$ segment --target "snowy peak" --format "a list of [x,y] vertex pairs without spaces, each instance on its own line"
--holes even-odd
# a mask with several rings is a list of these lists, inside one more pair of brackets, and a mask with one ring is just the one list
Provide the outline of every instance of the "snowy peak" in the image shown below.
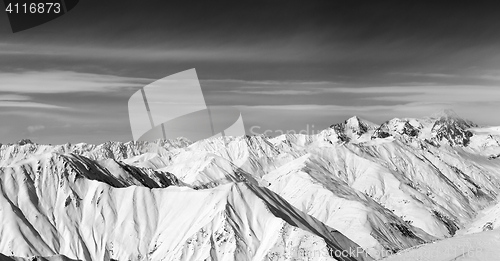
[[329,127],[336,131],[340,139],[344,141],[349,141],[353,142],[360,141],[365,141],[367,134],[378,128],[378,125],[368,121],[355,116],[346,120],[345,122],[332,125]]
[[470,143],[470,139],[474,134],[468,129],[479,126],[468,120],[461,118],[452,111],[445,111],[444,114],[442,112],[437,119],[432,127],[431,131],[438,141],[447,140],[450,145],[453,146],[455,145],[466,146]]
[[345,125],[347,129],[358,135],[362,135],[375,128],[378,127],[377,125],[368,121],[362,119],[356,116],[354,116],[345,121]]
[[103,144],[97,145],[83,143],[73,144],[67,143],[67,144],[52,146],[26,142],[22,145],[18,144],[10,144],[0,146],[0,166],[7,166],[16,162],[35,156],[50,153],[68,154],[72,153],[84,156],[93,160],[108,159],[123,160],[137,156],[144,155],[148,153],[160,156],[168,156],[172,151],[190,146],[191,142],[182,138],[172,140],[159,140],[152,142],[107,142]]
[[19,141],[15,144],[22,146],[28,144],[35,144],[29,139],[23,139]]
[[376,129],[371,139],[378,138],[385,138],[390,136],[399,135],[404,135],[412,137],[416,137],[420,134],[420,130],[409,122],[411,121],[407,119],[400,119],[396,118],[382,124],[378,129]]
[[458,146],[467,147],[470,143],[471,139],[474,135],[470,128],[477,128],[478,125],[469,120],[461,118],[452,110],[444,110],[422,119],[407,118],[403,119],[395,118],[382,124],[380,127],[375,130],[371,139],[386,138],[391,136],[399,138],[406,141],[427,141],[435,146],[439,146],[445,143],[451,146]]

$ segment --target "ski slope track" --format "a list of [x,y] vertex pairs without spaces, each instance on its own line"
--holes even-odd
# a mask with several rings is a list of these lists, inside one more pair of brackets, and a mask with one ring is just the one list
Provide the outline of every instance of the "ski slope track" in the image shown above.
[[[150,142],[110,142],[100,145],[83,144],[42,145],[26,140],[0,147],[0,260],[90,260],[427,260],[498,260],[500,214],[500,127],[483,127],[461,118],[452,111],[445,111],[422,119],[393,119],[378,125],[354,116],[315,135],[289,134],[274,137],[258,136],[220,137],[203,140],[193,143],[183,138]],[[480,249],[473,242],[480,239],[487,243]],[[484,259],[476,259],[468,254],[472,250]],[[454,245],[467,243],[467,247],[457,249]],[[440,257],[435,249],[444,250]]]

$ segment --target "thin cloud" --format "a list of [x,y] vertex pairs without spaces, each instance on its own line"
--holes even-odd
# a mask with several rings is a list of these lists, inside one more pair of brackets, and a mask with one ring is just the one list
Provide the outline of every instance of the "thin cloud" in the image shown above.
[[203,88],[211,92],[218,93],[248,94],[267,95],[305,95],[331,92],[331,89],[338,85],[337,83],[326,81],[290,81],[286,80],[280,81],[251,81],[227,79],[221,80],[207,80],[201,81]]
[[67,45],[41,44],[34,46],[31,44],[5,43],[0,55],[7,56],[40,56],[79,59],[113,59],[123,61],[216,61],[228,61],[253,62],[266,61],[283,62],[311,60],[311,57],[319,56],[321,47],[317,47],[318,50],[308,50],[303,48],[300,43],[296,46],[282,47],[284,43],[278,42],[265,42],[255,44],[251,47],[239,45],[226,45],[200,46],[192,48],[184,47],[171,47],[167,49],[154,47],[145,46],[141,48],[132,48],[115,46],[111,47],[100,45],[85,45],[73,46]]
[[491,70],[487,70],[479,71],[470,70],[463,73],[431,73],[409,72],[395,72],[389,74],[395,75],[410,76],[415,77],[432,78],[441,79],[439,80],[448,79],[460,79],[477,80],[500,81],[500,71]]
[[31,133],[32,133],[45,129],[45,126],[43,125],[37,125],[33,126],[30,126],[26,129]]
[[[500,91],[499,87],[471,85],[457,85],[431,86],[412,86],[390,87],[355,88],[341,88],[335,89],[338,91],[356,93],[364,93],[368,92],[380,94],[389,94],[386,96],[381,96],[365,98],[364,99],[383,101],[418,102],[416,101],[437,102],[452,102],[456,103],[461,102],[495,102],[499,100],[500,95]],[[401,94],[397,96],[389,95],[391,94]]]
[[[105,92],[114,91],[125,88],[136,88],[141,87],[153,80],[141,78],[122,77],[118,76],[75,72],[69,71],[49,71],[45,72],[35,71],[28,71],[19,73],[0,73],[0,89],[2,92],[21,93],[60,93],[83,92]],[[18,100],[24,96],[14,96],[10,95],[10,98],[14,97]]]
[[0,107],[15,107],[20,108],[47,109],[68,110],[72,110],[71,108],[60,106],[48,104],[32,102],[9,101],[0,101]]
[[231,90],[226,92],[245,94],[249,94],[268,95],[303,95],[314,94],[315,92],[311,90],[270,90],[254,91],[234,90]]
[[385,105],[363,106],[351,106],[329,105],[310,104],[298,105],[269,105],[249,106],[245,105],[235,106],[236,107],[244,109],[272,110],[309,111],[319,111],[331,113],[341,113],[339,114],[362,112],[371,112],[375,111],[388,110],[396,111],[405,110],[410,111],[416,109],[420,111],[424,108],[431,108],[429,109],[425,109],[431,112],[442,109],[447,108],[448,104],[444,103],[418,102],[415,102],[402,105]]
[[32,99],[28,96],[24,95],[11,94],[7,94],[5,95],[0,95],[0,101],[25,101],[30,100]]
[[230,79],[207,79],[203,80],[200,80],[200,82],[205,83],[229,83],[233,84],[254,85],[276,85],[301,84],[312,85],[329,84],[333,84],[333,82],[327,81],[293,81],[289,80],[289,81],[285,80],[281,81],[271,80],[260,80],[250,81],[246,80]]

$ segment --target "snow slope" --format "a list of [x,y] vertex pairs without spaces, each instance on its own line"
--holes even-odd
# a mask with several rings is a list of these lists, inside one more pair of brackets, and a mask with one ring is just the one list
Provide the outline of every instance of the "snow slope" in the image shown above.
[[399,253],[386,258],[382,261],[426,261],[430,260],[435,261],[496,261],[500,260],[500,230],[495,230],[469,235],[462,235],[440,241],[430,244],[421,245],[413,248],[405,250]]
[[[341,250],[350,248],[357,249],[357,245],[335,230],[294,208],[279,196],[268,190],[251,184],[239,183],[230,183],[210,189],[196,190],[186,187],[171,186],[159,188],[149,188],[147,183],[137,185],[133,175],[116,172],[110,175],[103,171],[92,169],[81,157],[66,157],[57,154],[18,162],[15,166],[3,167],[0,173],[0,218],[3,222],[0,226],[0,253],[19,257],[64,255],[72,259],[91,260],[182,260],[263,260],[270,257],[274,260],[286,260],[291,256],[300,254],[302,250],[315,251]],[[309,260],[334,260],[327,255]],[[355,258],[344,258],[341,260],[372,260],[360,257]]]
[[496,206],[500,189],[500,127],[480,127],[448,111],[422,119],[392,119],[379,126],[354,116],[315,135],[289,134],[273,138],[262,136],[218,137],[192,143],[182,138],[170,141],[91,144],[39,145],[25,140],[18,144],[0,145],[0,214],[3,221],[0,230],[0,252],[5,255],[22,257],[63,255],[71,259],[102,260],[113,258],[119,260],[290,260],[332,260],[333,250],[354,249],[366,251],[354,257],[359,260],[384,257],[424,244],[460,235],[496,228],[500,223],[497,219],[500,207]]
[[75,261],[77,260],[67,258],[67,257],[60,255],[53,256],[47,257],[35,256],[27,258],[18,257],[12,256],[7,256],[0,254],[0,261]]

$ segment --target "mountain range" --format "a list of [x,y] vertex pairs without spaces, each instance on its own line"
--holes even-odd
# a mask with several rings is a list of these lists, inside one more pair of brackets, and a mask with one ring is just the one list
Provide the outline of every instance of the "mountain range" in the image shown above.
[[[500,233],[495,232],[500,225],[498,197],[500,190],[500,127],[481,127],[449,110],[424,118],[396,118],[378,125],[354,116],[315,135],[287,134],[276,137],[258,136],[218,137],[192,142],[182,138],[152,142],[109,142],[99,145],[84,144],[43,145],[27,140],[0,146],[0,260],[352,260],[415,260],[437,246],[443,249],[458,242],[473,242],[479,238],[491,243],[491,249],[483,251],[488,255],[500,248]],[[432,260],[467,260],[456,256],[432,256]]]

